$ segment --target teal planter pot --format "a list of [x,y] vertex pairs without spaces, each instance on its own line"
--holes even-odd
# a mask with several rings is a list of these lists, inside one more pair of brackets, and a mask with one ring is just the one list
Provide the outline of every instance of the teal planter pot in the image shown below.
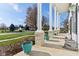
[[25,42],[22,44],[22,48],[25,54],[29,54],[31,52],[32,46],[32,41],[26,41],[28,42]]
[[49,40],[48,32],[45,32],[44,40],[45,38],[45,40]]

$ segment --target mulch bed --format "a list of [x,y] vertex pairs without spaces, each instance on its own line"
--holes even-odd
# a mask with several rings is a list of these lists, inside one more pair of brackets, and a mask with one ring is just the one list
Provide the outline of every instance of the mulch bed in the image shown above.
[[[22,52],[21,44],[26,41],[28,40],[26,38],[25,40],[18,42],[15,44],[10,45],[8,46],[4,46],[1,48],[0,49],[0,55],[2,56],[11,56],[16,54],[20,52],[21,50]],[[35,42],[33,39],[35,39],[33,36],[32,41],[34,46]],[[3,52],[2,53],[2,51],[3,51]],[[3,55],[3,54],[4,54],[5,55]]]

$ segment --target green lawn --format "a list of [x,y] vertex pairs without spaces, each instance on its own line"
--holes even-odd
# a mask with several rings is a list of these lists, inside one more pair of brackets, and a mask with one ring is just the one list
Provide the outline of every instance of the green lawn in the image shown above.
[[26,39],[33,39],[35,37],[33,36],[25,36],[27,37],[18,38],[20,39],[12,40],[8,41],[0,42],[0,46],[5,46],[13,44],[15,44],[22,41]]
[[22,32],[15,34],[10,34],[4,35],[0,35],[0,40],[10,39],[15,38],[22,36],[29,35],[34,35],[34,31],[28,31],[26,32]]
[[[34,31],[21,32],[16,34],[0,35],[0,40],[12,39],[12,38],[17,38],[17,39],[14,39],[14,40],[4,41],[4,42],[0,42],[0,46],[6,46],[6,45],[15,44],[15,43],[25,40],[25,39],[31,39],[31,38],[34,38],[34,36],[27,36],[27,35],[34,35]],[[21,38],[17,38],[17,37],[21,37]],[[21,37],[21,36],[24,36],[24,37]],[[26,36],[25,35],[26,35]]]

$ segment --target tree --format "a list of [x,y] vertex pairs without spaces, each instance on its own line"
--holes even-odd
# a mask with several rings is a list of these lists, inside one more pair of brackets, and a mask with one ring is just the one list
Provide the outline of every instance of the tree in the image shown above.
[[67,32],[68,32],[68,19],[64,21],[64,31]]
[[27,25],[25,25],[25,30],[29,30],[29,26]]
[[0,23],[0,28],[4,33],[6,31],[7,27],[3,22],[1,25]]
[[30,26],[32,29],[33,30],[37,29],[36,28],[36,24],[37,16],[37,7],[35,3],[33,6],[28,8],[27,10],[27,14],[26,19],[25,21],[26,25]]
[[23,25],[19,25],[19,27],[24,28]]
[[7,28],[5,24],[3,22],[1,25],[0,23],[0,27],[3,31],[4,30]]
[[[33,6],[28,8],[27,10],[27,14],[25,22],[27,26],[28,25],[31,29],[32,30],[36,30],[37,28],[37,24],[36,26],[37,22],[37,7],[35,3]],[[49,24],[47,24],[48,20],[47,22],[47,17],[43,16],[42,17],[42,21],[43,19],[42,24],[43,28],[45,26]]]
[[42,26],[43,30],[48,30],[49,28],[48,21],[47,17],[43,16],[42,17]]
[[10,27],[9,27],[11,32],[12,32],[16,29],[15,28],[14,24],[11,24]]
[[19,26],[17,25],[15,25],[15,30],[18,30]]

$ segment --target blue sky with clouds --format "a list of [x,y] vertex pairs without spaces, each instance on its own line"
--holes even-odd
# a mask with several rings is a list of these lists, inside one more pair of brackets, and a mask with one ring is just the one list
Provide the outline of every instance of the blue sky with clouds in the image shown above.
[[[8,26],[11,24],[17,25],[24,24],[25,18],[27,14],[26,13],[28,7],[32,7],[34,5],[32,3],[28,4],[30,3],[26,4],[28,3],[21,3],[17,4],[11,3],[7,4],[6,2],[6,4],[0,3],[0,23],[4,23]],[[49,4],[42,4],[42,15],[43,15],[47,17],[49,17]],[[67,16],[67,13],[65,12],[60,15],[61,16],[60,19],[62,23],[63,21],[63,19],[64,21]],[[51,11],[53,11],[52,15],[53,13],[52,17],[53,15],[52,19],[54,22],[54,10]],[[52,23],[52,25],[53,25],[53,24]]]
[[4,23],[8,26],[12,23],[16,25],[23,24],[24,24],[25,19],[26,15],[26,11],[28,7],[32,6],[34,4],[24,4],[20,3],[22,4],[0,4],[0,23]]

